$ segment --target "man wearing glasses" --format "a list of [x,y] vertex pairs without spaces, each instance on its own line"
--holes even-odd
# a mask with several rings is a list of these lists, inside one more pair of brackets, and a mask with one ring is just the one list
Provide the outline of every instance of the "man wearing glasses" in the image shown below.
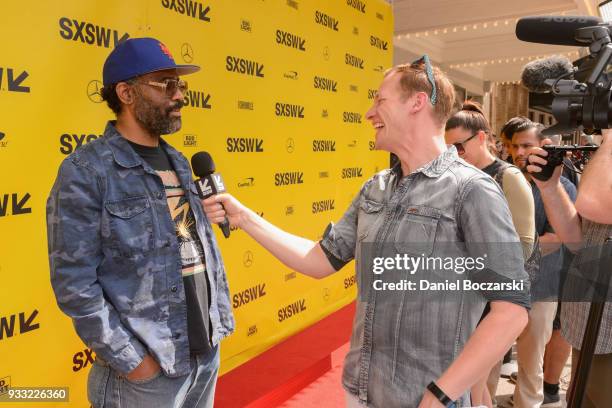
[[[517,290],[496,291],[452,290],[406,290],[380,289],[382,284],[398,283],[398,277],[414,283],[422,279],[456,280],[459,273],[474,282],[489,283],[528,282],[520,243],[504,196],[493,179],[458,158],[456,148],[445,145],[444,126],[452,111],[455,95],[452,83],[438,68],[433,68],[426,56],[411,64],[396,66],[387,72],[367,117],[374,127],[377,148],[393,153],[399,158],[399,164],[375,175],[366,182],[338,223],[329,225],[319,243],[281,231],[226,193],[204,201],[205,210],[211,222],[219,222],[227,215],[231,223],[240,227],[288,267],[315,278],[323,278],[339,270],[355,258],[358,295],[350,348],[344,364],[343,380],[348,406],[412,407],[471,406],[467,390],[499,361],[526,324],[529,301],[528,283]],[[482,257],[485,252],[488,267],[480,270],[427,270],[374,272],[375,260],[407,255],[411,259],[437,259],[456,254],[455,260]],[[491,301],[491,312],[475,330],[486,301]]]
[[103,137],[81,148],[64,160],[47,202],[48,244],[52,284],[59,307],[72,319],[78,335],[97,355],[88,379],[88,398],[93,407],[121,406],[136,407],[212,407],[219,362],[219,341],[233,332],[234,327],[225,272],[214,235],[195,191],[190,167],[185,157],[163,140],[160,135],[175,133],[181,128],[181,109],[187,85],[179,76],[199,71],[199,66],[177,65],[166,46],[154,38],[133,38],[119,44],[108,56],[103,69],[103,97],[118,118],[108,123]]

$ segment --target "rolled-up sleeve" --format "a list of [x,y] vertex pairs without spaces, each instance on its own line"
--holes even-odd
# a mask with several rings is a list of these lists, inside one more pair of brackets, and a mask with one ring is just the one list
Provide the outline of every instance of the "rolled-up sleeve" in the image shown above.
[[518,235],[514,227],[511,214],[505,198],[496,182],[491,178],[483,175],[474,177],[467,183],[459,198],[459,205],[458,216],[466,247],[471,256],[475,258],[481,257],[485,259],[484,269],[470,271],[469,279],[477,282],[509,285],[515,282],[522,282],[517,290],[482,291],[488,301],[506,301],[530,308],[530,286],[528,274],[525,270],[523,252]]
[[70,317],[80,338],[103,359],[120,372],[127,373],[139,365],[146,353],[146,348],[122,323],[116,310],[104,297],[103,290],[97,279],[97,269],[103,259],[100,229],[102,208],[101,180],[92,169],[70,157],[63,162],[59,170],[58,176],[47,200],[47,225],[48,247],[51,281],[58,305],[63,312]]

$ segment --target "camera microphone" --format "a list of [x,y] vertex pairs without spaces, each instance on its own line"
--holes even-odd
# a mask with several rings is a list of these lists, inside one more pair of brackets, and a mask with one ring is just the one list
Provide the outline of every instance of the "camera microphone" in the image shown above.
[[551,86],[544,81],[551,79],[555,80],[562,77],[568,77],[574,72],[574,68],[570,60],[562,56],[550,56],[552,57],[535,60],[525,65],[521,77],[522,84],[532,92],[542,93],[551,91]]
[[584,16],[529,16],[518,19],[515,32],[518,39],[527,42],[556,45],[579,46],[587,46],[586,39],[577,40],[575,31],[582,28],[598,26],[602,21],[600,17]]

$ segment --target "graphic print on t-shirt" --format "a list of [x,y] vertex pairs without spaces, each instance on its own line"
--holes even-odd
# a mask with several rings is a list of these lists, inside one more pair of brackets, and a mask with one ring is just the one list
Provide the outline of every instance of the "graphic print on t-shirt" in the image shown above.
[[182,261],[182,277],[205,272],[204,253],[197,237],[195,221],[188,200],[175,172],[167,171],[157,171],[164,185],[171,216],[175,223],[177,235],[179,239],[181,259]]

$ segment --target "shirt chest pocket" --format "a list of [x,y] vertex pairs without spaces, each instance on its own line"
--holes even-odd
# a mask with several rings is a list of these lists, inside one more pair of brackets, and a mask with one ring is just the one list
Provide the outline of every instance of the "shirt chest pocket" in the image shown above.
[[[373,233],[375,224],[379,220],[385,204],[367,199],[363,199],[360,204],[359,210],[357,232],[357,237],[359,241],[363,240],[369,235]],[[373,235],[370,239],[374,239]]]
[[153,244],[153,224],[151,206],[149,200],[144,196],[138,196],[105,203],[105,208],[108,214],[108,225],[110,234],[109,239],[109,247],[113,256],[132,257],[136,254],[151,251]]
[[423,255],[427,256],[432,254],[438,225],[441,214],[440,211],[434,208],[422,206],[408,206],[402,212],[399,217],[394,243],[396,249],[398,253],[419,256]]

